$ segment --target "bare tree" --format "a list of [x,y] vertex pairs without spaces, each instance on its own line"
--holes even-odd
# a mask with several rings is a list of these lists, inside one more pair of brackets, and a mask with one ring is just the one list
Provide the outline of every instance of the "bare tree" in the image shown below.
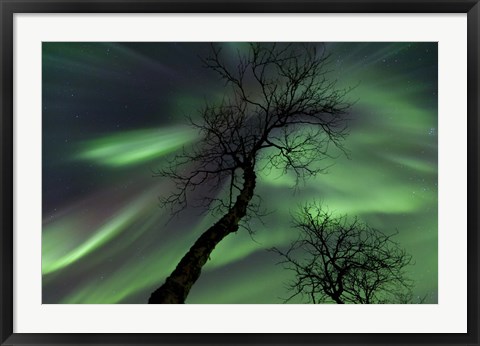
[[355,216],[350,222],[346,216],[335,217],[331,212],[325,211],[319,203],[314,202],[303,207],[294,218],[294,224],[300,233],[300,237],[292,243],[289,249],[285,251],[274,248],[273,250],[282,256],[285,267],[295,273],[295,279],[287,285],[293,294],[285,300],[287,301],[299,295],[305,298],[311,303],[323,303],[334,302],[339,304],[350,303],[368,304],[385,303],[405,303],[413,301],[412,289],[413,285],[412,281],[407,278],[405,268],[411,264],[412,258],[399,244],[392,239],[393,235],[387,235],[359,221]]
[[[344,116],[350,105],[345,99],[348,90],[337,88],[336,81],[329,79],[328,57],[323,46],[312,44],[251,43],[247,54],[239,53],[234,64],[225,60],[220,47],[212,46],[212,55],[204,60],[205,66],[216,73],[225,83],[226,93],[221,103],[207,104],[201,112],[201,122],[191,121],[192,126],[200,132],[202,139],[193,149],[185,150],[173,159],[169,168],[159,171],[158,175],[172,180],[176,185],[176,191],[162,200],[164,207],[170,207],[173,215],[190,205],[199,205],[220,215],[218,221],[203,233],[184,256],[162,286],[151,294],[149,303],[183,303],[214,248],[229,234],[237,231],[247,218],[259,210],[255,200],[256,171],[273,167],[296,173],[297,182],[322,172],[325,168],[320,162],[331,155],[330,146],[343,150],[342,141],[347,134]],[[192,200],[192,194],[202,194],[200,199]]]

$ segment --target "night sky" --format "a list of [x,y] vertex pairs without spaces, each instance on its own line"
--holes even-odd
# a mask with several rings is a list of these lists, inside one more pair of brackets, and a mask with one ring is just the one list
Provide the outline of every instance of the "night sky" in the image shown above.
[[[195,144],[199,135],[187,125],[186,116],[198,117],[198,110],[208,101],[221,99],[227,89],[215,73],[202,67],[201,57],[208,56],[210,43],[69,43],[43,43],[43,149],[43,216],[42,249],[43,303],[146,303],[151,292],[160,286],[195,240],[216,219],[199,209],[188,209],[172,220],[168,211],[161,208],[158,198],[173,190],[173,182],[152,175],[177,151]],[[349,135],[345,142],[350,157],[340,156],[326,172],[294,189],[295,177],[277,172],[258,172],[257,194],[263,198],[262,206],[272,212],[260,222],[253,223],[254,234],[243,231],[230,235],[218,245],[187,299],[186,303],[280,303],[289,295],[284,285],[293,274],[276,263],[281,259],[267,248],[286,247],[298,235],[291,225],[291,215],[302,202],[320,201],[336,214],[355,216],[386,233],[399,232],[397,239],[412,256],[415,263],[407,269],[415,284],[415,297],[426,297],[425,303],[437,303],[437,202],[437,43],[327,43],[326,47],[331,56],[331,79],[337,79],[340,86],[356,86],[348,97],[354,104],[349,113]],[[223,43],[223,52],[232,59],[248,46],[244,43]]]

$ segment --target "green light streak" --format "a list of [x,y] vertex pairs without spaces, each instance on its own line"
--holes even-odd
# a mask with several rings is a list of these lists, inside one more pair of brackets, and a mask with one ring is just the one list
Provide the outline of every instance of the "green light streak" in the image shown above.
[[[148,193],[144,193],[141,197],[131,203],[120,211],[108,221],[101,226],[91,237],[63,255],[58,257],[54,255],[59,252],[48,252],[45,248],[41,251],[44,255],[42,258],[42,274],[48,274],[64,268],[68,266],[97,249],[111,240],[142,215],[145,206],[152,203],[152,193],[150,190]],[[43,243],[48,244],[46,248],[52,248],[53,244],[56,240],[51,238],[51,236],[58,233],[58,226],[54,226],[52,233],[47,225],[43,232]],[[66,228],[64,233],[69,233],[70,229]]]
[[213,270],[234,263],[247,257],[259,251],[288,244],[295,238],[296,234],[281,224],[275,226],[275,220],[268,220],[270,226],[268,230],[260,223],[252,224],[256,232],[252,237],[244,229],[240,232],[230,235],[222,241],[221,246],[216,247],[211,255],[210,259],[205,266],[205,270]]
[[93,161],[103,165],[117,167],[137,164],[172,153],[186,144],[195,141],[198,136],[192,128],[176,126],[168,128],[137,130],[108,136],[86,142],[83,150],[78,157],[80,159]]
[[[176,264],[186,250],[184,245],[190,243],[195,239],[191,237],[181,237],[175,242],[168,242],[147,257],[142,261],[135,261],[109,275],[103,280],[91,280],[86,284],[77,288],[73,293],[62,300],[62,303],[69,304],[108,304],[119,303],[129,296],[147,287],[152,287],[156,285],[160,285],[168,274],[174,269]],[[145,297],[145,302],[149,298]]]

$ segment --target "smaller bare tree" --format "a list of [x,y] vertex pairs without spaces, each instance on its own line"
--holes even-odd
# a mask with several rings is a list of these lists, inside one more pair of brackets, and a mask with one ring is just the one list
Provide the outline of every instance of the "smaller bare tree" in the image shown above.
[[298,296],[305,298],[311,303],[336,303],[341,304],[348,303],[367,304],[390,303],[406,303],[405,298],[412,296],[413,283],[406,275],[406,267],[411,264],[413,258],[392,239],[393,235],[387,235],[359,221],[357,217],[349,220],[346,215],[337,217],[326,211],[319,203],[316,202],[303,206],[294,218],[294,225],[301,232],[299,237],[285,252],[277,248],[272,249],[283,257],[283,263],[287,269],[294,271],[296,278],[287,285],[292,293],[286,301]]

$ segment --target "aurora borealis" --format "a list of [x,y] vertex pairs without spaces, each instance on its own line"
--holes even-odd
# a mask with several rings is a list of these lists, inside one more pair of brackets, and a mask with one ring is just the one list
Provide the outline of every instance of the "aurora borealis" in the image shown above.
[[[153,176],[178,150],[195,144],[198,134],[189,127],[185,116],[198,117],[198,110],[207,101],[220,100],[225,91],[223,84],[214,73],[204,68],[199,57],[208,55],[209,43],[72,43],[52,42],[43,44],[43,216],[42,249],[43,303],[146,303],[151,292],[161,284],[195,240],[216,219],[192,207],[171,220],[169,211],[161,208],[157,199],[173,189],[173,182]],[[415,296],[426,297],[425,303],[437,303],[437,152],[437,43],[363,43],[327,43],[326,47],[331,54],[332,76],[343,86],[355,86],[348,97],[355,102],[349,113],[349,134],[345,144],[350,156],[336,158],[327,172],[294,189],[295,177],[275,171],[260,172],[257,190],[270,214],[253,226],[255,233],[251,236],[245,231],[230,235],[217,247],[187,299],[187,303],[282,303],[281,297],[287,296],[284,283],[292,274],[277,264],[279,257],[267,248],[287,246],[296,235],[290,221],[292,211],[304,201],[320,200],[334,213],[356,216],[384,232],[399,232],[397,239],[413,257],[414,263],[409,269],[411,278],[415,281]],[[223,43],[223,49],[233,59],[246,47],[245,43]]]

